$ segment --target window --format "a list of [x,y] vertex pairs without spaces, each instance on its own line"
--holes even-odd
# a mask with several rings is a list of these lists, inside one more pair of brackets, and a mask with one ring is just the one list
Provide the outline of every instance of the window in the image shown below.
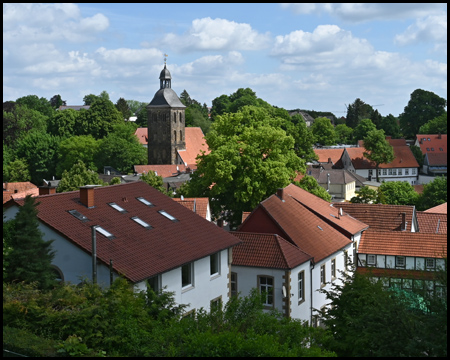
[[304,295],[305,285],[304,280],[305,282],[304,275],[304,271],[302,271],[298,273],[298,301],[299,303],[304,301]]
[[381,169],[378,170],[378,175],[381,175]]
[[273,277],[263,276],[259,276],[258,279],[260,292],[265,294],[265,298],[263,300],[263,304],[266,306],[273,307],[274,305],[273,291],[274,283]]
[[370,265],[376,265],[376,255],[372,255],[374,254],[370,255],[367,255],[367,264]]
[[122,213],[126,213],[127,211],[123,208],[116,204],[117,203],[111,202],[113,203],[108,203],[108,205],[109,205],[118,211]]
[[180,141],[183,141],[182,129],[181,131],[180,129]]
[[336,259],[332,259],[331,262],[331,275],[332,279],[336,278]]
[[151,225],[150,225],[141,219],[137,217],[131,217],[132,220],[144,227],[150,229],[152,228]]
[[349,261],[348,252],[346,249],[344,252],[344,266],[345,270],[348,270]]
[[159,212],[159,213],[167,218],[172,221],[177,222],[178,220],[174,217],[166,212],[167,211],[161,210],[157,212]]
[[222,298],[220,295],[219,297],[212,300],[211,299],[210,306],[210,310],[211,312],[219,310],[222,308]]
[[83,222],[86,222],[90,220],[87,217],[76,210],[69,210],[68,212],[75,217]]
[[402,175],[402,169],[398,169],[398,175]]
[[432,146],[431,151],[434,151],[434,148]]
[[409,169],[405,169],[405,175],[409,175]]
[[387,169],[383,169],[383,175],[387,175]]
[[136,199],[146,205],[149,206],[153,207],[154,206],[153,204],[142,197],[137,197]]
[[428,137],[428,141],[431,141],[430,137],[429,139]]
[[177,137],[176,130],[173,131],[174,135],[174,142],[177,142]]
[[55,279],[58,283],[64,281],[64,277],[62,271],[56,266],[52,265],[52,271],[55,277]]
[[373,170],[372,169],[368,170],[369,177],[370,176],[374,175],[373,174]]
[[443,151],[443,148],[440,147],[439,150],[442,151]]
[[154,292],[158,293],[160,289],[159,278],[158,276],[153,276],[155,277],[152,277],[147,280],[148,284],[148,285]]
[[393,169],[392,171],[393,175],[397,175],[397,169]]
[[182,266],[182,288],[192,287],[193,285],[193,263],[189,263]]
[[399,267],[405,267],[405,257],[403,256],[396,256],[396,266]]
[[434,268],[435,268],[435,259],[433,258],[426,258],[426,267],[427,269]]
[[388,169],[388,175],[392,175],[392,169],[390,169],[392,168]]
[[220,257],[219,258],[220,253],[216,253],[210,256],[210,275],[213,276],[219,275],[220,267],[219,265]]
[[320,282],[321,286],[324,286],[326,281],[326,277],[325,270],[326,272],[325,264],[323,264],[322,266],[321,264],[320,273]]
[[413,168],[412,171],[412,175],[415,175],[416,173],[416,168]]
[[230,280],[230,284],[231,296],[237,296],[238,291],[237,278],[237,273],[233,272],[231,272]]
[[430,151],[430,148],[426,148],[427,151]]

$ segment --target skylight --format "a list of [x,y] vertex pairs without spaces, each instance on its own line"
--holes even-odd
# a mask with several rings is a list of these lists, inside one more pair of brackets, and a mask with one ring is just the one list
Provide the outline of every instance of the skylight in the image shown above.
[[137,223],[146,228],[152,228],[151,225],[150,225],[141,219],[137,217],[131,217],[131,219],[135,221]]
[[148,206],[154,206],[154,204],[153,204],[147,200],[142,197],[137,197],[136,199],[143,203],[144,204]]
[[126,213],[127,211],[123,208],[116,204],[117,203],[111,202],[113,203],[108,203],[108,205],[109,205],[115,209],[122,213]]
[[106,230],[99,226],[97,226],[96,228],[96,232],[97,231],[106,237],[110,239],[114,238],[114,236]]
[[169,214],[165,211],[163,210],[158,211],[159,213],[167,218],[172,221],[179,221],[176,218]]
[[75,217],[83,222],[89,221],[89,219],[85,216],[76,210],[69,210],[68,212]]
[[322,232],[323,230],[320,226],[317,226]]

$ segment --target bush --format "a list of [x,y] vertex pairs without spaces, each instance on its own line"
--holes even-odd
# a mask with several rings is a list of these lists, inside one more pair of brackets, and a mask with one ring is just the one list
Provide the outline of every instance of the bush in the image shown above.
[[52,340],[47,339],[37,336],[31,332],[23,329],[12,328],[7,326],[3,326],[3,349],[15,352],[23,355],[37,357],[54,357],[59,356],[55,351],[56,342]]

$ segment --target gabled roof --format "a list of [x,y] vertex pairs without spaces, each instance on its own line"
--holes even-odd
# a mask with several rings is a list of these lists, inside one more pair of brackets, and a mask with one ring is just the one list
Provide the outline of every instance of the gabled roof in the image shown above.
[[447,253],[447,236],[442,234],[426,234],[417,232],[413,233],[388,231],[369,231],[363,232],[358,248],[358,252],[364,254],[372,254],[387,255],[420,257],[439,258],[446,257]]
[[164,178],[171,177],[175,176],[179,174],[179,172],[185,172],[186,170],[186,166],[184,165],[134,165],[134,171],[139,174],[147,173],[150,171],[156,172],[158,177],[159,176],[160,176]]
[[39,195],[39,191],[38,187],[30,182],[13,182],[11,183],[3,183],[3,203],[5,203],[12,198],[16,199],[19,198],[23,198],[27,195],[30,195],[34,197]]
[[[314,257],[314,261],[317,262],[335,253],[351,243],[351,240],[312,212],[307,208],[288,194],[283,194],[283,202],[278,196],[273,195],[260,203],[258,207],[264,211],[267,215],[266,216],[278,230],[284,238],[297,246],[298,248]],[[260,223],[254,210],[237,230],[244,232],[266,232],[264,227]]]
[[414,216],[415,210],[414,206],[402,205],[372,204],[350,203],[339,203],[332,205],[338,208],[342,208],[344,212],[357,219],[369,225],[369,230],[389,230],[394,231],[401,230],[402,218],[402,213],[405,213],[406,227],[406,232],[411,233],[411,225],[414,220]]
[[428,212],[424,212],[418,211],[417,213],[418,231],[422,233],[428,233],[447,234],[447,215],[445,214],[434,213]]
[[328,202],[308,192],[293,184],[291,184],[284,188],[284,193],[291,196],[296,200],[322,219],[343,233],[354,235],[363,230],[368,228],[368,225],[360,220],[347,216],[340,216],[338,208],[334,207],[333,203]]
[[425,211],[425,212],[438,213],[442,213],[447,214],[447,202],[444,203],[433,207],[426,210]]
[[148,106],[153,107],[163,107],[182,108],[186,107],[180,100],[175,91],[168,87],[162,88],[156,92],[153,98]]
[[185,199],[177,198],[173,198],[171,199],[179,203],[185,207],[189,209],[198,215],[208,220],[208,216],[209,198],[207,197],[204,197],[200,198],[183,198]]
[[318,168],[307,169],[307,174],[314,177],[318,182],[320,184],[327,184],[328,180],[328,174],[329,176],[330,184],[342,184],[340,185],[348,184],[355,181],[355,177],[351,176],[349,171],[344,169],[330,169],[326,170]]
[[[138,181],[130,183],[94,188],[94,206],[88,208],[80,202],[80,191],[76,191],[39,196],[38,217],[43,223],[89,254],[92,248],[91,225],[98,225],[113,235],[112,240],[97,232],[97,255],[99,260],[107,265],[112,258],[114,270],[135,283],[238,244],[240,240],[208,221],[195,214],[190,210],[143,182]],[[67,211],[76,210],[90,220],[83,222]],[[150,225],[150,229],[144,227],[131,219],[136,216]],[[122,213],[108,204],[113,202],[127,211]],[[162,209],[177,220],[173,221],[159,213]],[[141,196],[155,206],[149,206],[136,199]],[[10,200],[21,206],[24,200]]]
[[90,105],[68,105],[70,106],[61,105],[58,109],[58,110],[62,110],[71,109],[78,111],[81,109],[83,109],[88,110],[90,107]]
[[136,129],[135,134],[142,145],[147,145],[148,143],[148,128],[146,127],[140,127]]
[[269,268],[280,269],[292,269],[301,264],[311,259],[311,256],[277,234],[267,234],[244,232],[229,232],[243,242],[233,248],[233,256],[232,265],[237,266],[245,266]]
[[337,167],[341,167],[342,163],[341,162],[341,158],[344,150],[343,148],[341,149],[314,149],[315,155],[316,153],[319,157],[318,162],[323,163],[328,163],[329,159],[331,159],[331,162]]
[[[433,153],[438,153],[440,152],[447,153],[447,134],[416,134],[416,142],[418,142],[421,150],[423,154],[429,153],[429,152]],[[435,150],[430,150],[433,148]],[[442,148],[442,151],[439,149]]]
[[425,158],[424,163],[425,163],[431,166],[447,166],[447,153],[438,153],[428,152],[425,154]]
[[[420,167],[412,152],[408,145],[404,146],[393,146],[394,155],[394,159],[391,163],[385,164],[380,164],[378,168],[403,168]],[[374,162],[368,160],[363,154],[366,151],[364,147],[356,147],[354,148],[346,148],[344,149],[348,154],[350,158],[355,169],[375,169],[376,167]]]
[[178,153],[184,163],[191,167],[196,166],[196,156],[201,155],[201,151],[205,151],[207,155],[210,151],[208,147],[204,138],[204,135],[200,127],[185,127],[185,140],[186,150],[178,150]]

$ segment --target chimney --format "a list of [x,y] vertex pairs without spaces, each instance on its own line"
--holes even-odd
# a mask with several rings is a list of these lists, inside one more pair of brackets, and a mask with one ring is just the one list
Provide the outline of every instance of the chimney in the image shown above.
[[406,229],[406,213],[404,212],[401,213],[402,216],[401,231],[405,231]]
[[438,139],[442,139],[441,133],[438,133]]
[[80,202],[84,205],[89,208],[94,207],[94,188],[100,185],[87,185],[85,186],[81,186],[80,189]]
[[328,161],[328,163],[332,163],[332,160],[329,156]]
[[218,219],[217,221],[217,225],[219,228],[223,228],[223,219]]
[[191,173],[191,169],[188,165],[185,170],[185,171],[187,174]]
[[39,195],[43,195],[54,194],[56,193],[56,186],[51,186],[51,183],[49,182],[48,186],[40,186],[39,189]]
[[178,165],[177,164],[176,169],[178,174],[180,174],[180,170]]
[[284,189],[282,188],[278,188],[277,191],[276,195],[284,202]]

